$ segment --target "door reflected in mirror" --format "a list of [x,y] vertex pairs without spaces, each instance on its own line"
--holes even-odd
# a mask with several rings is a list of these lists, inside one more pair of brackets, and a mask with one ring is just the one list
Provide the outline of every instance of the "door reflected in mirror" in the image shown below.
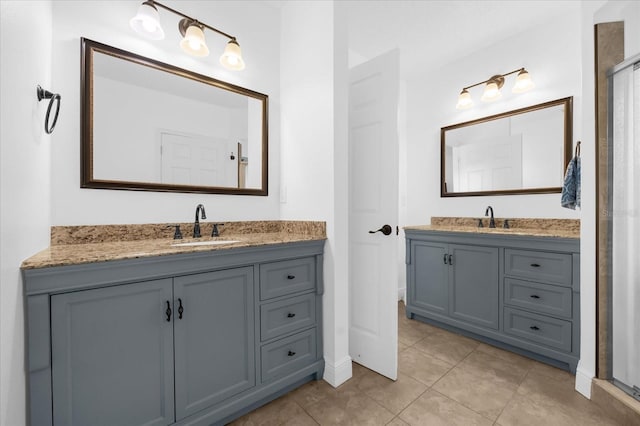
[[524,193],[549,193],[560,192],[565,169],[570,159],[572,139],[572,99],[570,97],[442,128],[441,133],[441,196],[502,195]]
[[83,96],[82,187],[97,188],[260,195],[267,195],[267,96],[256,92],[226,83],[82,38],[83,56]]

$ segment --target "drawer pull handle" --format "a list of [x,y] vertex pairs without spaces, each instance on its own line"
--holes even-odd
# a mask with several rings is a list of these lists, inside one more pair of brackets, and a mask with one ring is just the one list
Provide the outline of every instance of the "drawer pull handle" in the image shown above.
[[292,352],[294,351],[289,350],[287,355],[290,357],[291,357],[295,356],[296,352]]
[[293,275],[287,275],[287,279],[291,280],[295,279],[295,276]]
[[184,309],[182,305],[182,301],[180,297],[178,300],[179,302],[179,306],[178,311],[179,315],[179,319],[182,319],[183,317],[183,315]]
[[539,327],[538,327],[534,325],[535,326],[530,326],[530,329],[535,331],[539,330]]
[[171,321],[171,315],[172,311],[171,309],[170,302],[168,301],[166,301],[167,305],[167,308],[165,312],[166,316],[166,321],[169,322]]
[[452,254],[448,255],[448,264],[450,265],[454,264],[452,262],[452,255],[450,255]]
[[287,318],[291,318],[295,317],[295,313],[288,313],[287,316]]
[[443,257],[443,261],[446,266],[447,263],[447,254],[445,253]]
[[540,299],[540,296],[533,294],[534,295],[530,295],[530,298],[536,299]]
[[535,263],[530,264],[531,267],[537,268],[541,266],[542,265]]

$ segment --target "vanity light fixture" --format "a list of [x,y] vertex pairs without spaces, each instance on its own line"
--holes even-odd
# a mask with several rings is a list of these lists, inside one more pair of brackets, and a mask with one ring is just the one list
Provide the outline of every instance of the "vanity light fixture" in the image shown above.
[[152,40],[159,40],[163,39],[165,35],[160,23],[158,8],[159,7],[184,18],[179,21],[178,28],[183,38],[180,43],[181,48],[186,52],[195,56],[208,56],[209,52],[204,35],[204,28],[208,29],[229,39],[223,54],[220,58],[220,63],[225,67],[232,70],[243,70],[245,66],[239,45],[235,37],[221,31],[154,0],[146,0],[140,6],[137,13],[130,21],[130,26],[138,33]]
[[504,74],[495,75],[486,80],[463,88],[459,96],[456,109],[467,109],[473,106],[473,101],[468,89],[485,84],[485,88],[481,100],[485,102],[491,102],[500,99],[502,95],[500,90],[504,84],[506,76],[518,73],[515,84],[511,93],[523,93],[535,87],[534,83],[525,68],[521,68]]

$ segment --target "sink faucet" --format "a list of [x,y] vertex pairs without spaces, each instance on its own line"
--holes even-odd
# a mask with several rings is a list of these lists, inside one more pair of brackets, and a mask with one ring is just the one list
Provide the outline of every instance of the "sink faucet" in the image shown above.
[[201,236],[199,218],[199,214],[201,211],[201,217],[203,220],[206,219],[206,215],[204,205],[202,204],[198,204],[196,208],[195,215],[195,220],[194,224],[193,237],[196,238],[200,238]]
[[490,228],[495,228],[494,212],[492,206],[488,206],[485,212],[485,216],[489,216],[489,212],[491,212],[489,227]]

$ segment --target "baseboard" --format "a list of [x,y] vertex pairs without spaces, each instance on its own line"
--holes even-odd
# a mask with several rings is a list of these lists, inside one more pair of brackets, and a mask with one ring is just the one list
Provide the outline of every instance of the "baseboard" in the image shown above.
[[592,381],[593,377],[587,373],[578,365],[576,372],[576,376],[575,389],[580,393],[586,397],[586,398],[591,399],[591,391]]
[[325,368],[323,378],[328,383],[335,388],[348,380],[352,377],[352,360],[350,356],[346,356],[341,360],[339,362],[333,363],[325,359]]
[[398,288],[398,301],[403,301],[405,304],[406,306],[406,292],[404,287],[402,288]]

